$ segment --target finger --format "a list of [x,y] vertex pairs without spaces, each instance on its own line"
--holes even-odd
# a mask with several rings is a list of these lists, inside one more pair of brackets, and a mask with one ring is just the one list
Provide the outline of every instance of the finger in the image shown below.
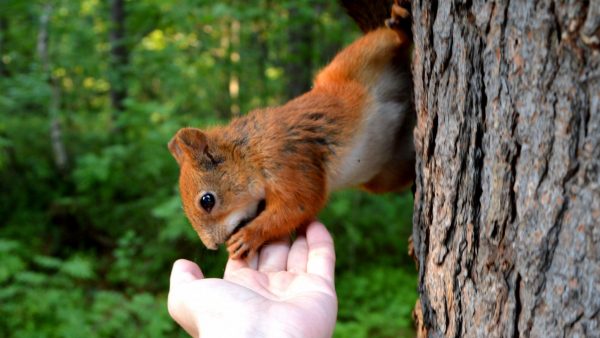
[[315,274],[320,276],[328,281],[334,283],[335,253],[332,237],[326,229],[324,225],[319,222],[313,222],[308,226],[306,234],[308,249],[307,273]]
[[191,261],[183,259],[178,259],[173,265],[170,280],[171,287],[175,286],[195,280],[204,278],[203,274],[198,265]]
[[299,235],[293,243],[289,252],[287,263],[287,271],[295,273],[301,273],[306,272],[307,263],[308,255],[308,247],[306,237],[305,235]]
[[246,259],[235,259],[229,258],[226,264],[224,275],[226,276],[238,270],[249,267],[248,260]]
[[188,289],[185,284],[197,280],[204,278],[199,266],[189,260],[179,259],[174,263],[171,274],[170,281],[170,287],[167,304],[170,316],[189,334],[193,336],[197,336],[198,329],[192,312],[190,310],[186,301],[189,296],[186,291]]
[[280,239],[274,242],[268,243],[261,249],[259,253],[258,264],[258,270],[262,272],[270,272],[283,271],[287,268],[287,263],[288,253],[290,249],[288,237]]
[[248,257],[245,259],[250,269],[257,270],[258,268],[258,264],[259,256],[258,252],[252,252],[249,257]]
[[249,257],[243,258],[232,259],[231,256],[227,261],[224,273],[224,279],[237,271],[241,269],[248,268],[255,270],[257,270],[258,262],[258,253],[251,253]]
[[198,336],[198,329],[194,315],[192,310],[188,307],[189,303],[186,302],[186,298],[185,291],[181,290],[174,291],[172,287],[168,295],[167,305],[169,314],[188,334],[194,337]]

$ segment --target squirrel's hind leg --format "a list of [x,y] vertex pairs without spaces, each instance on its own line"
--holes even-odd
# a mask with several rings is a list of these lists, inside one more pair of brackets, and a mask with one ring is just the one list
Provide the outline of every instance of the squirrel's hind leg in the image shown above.
[[395,0],[391,10],[391,17],[385,21],[386,26],[391,29],[399,32],[403,31],[405,32],[410,30],[411,21],[410,18],[411,17],[409,9],[405,8],[406,5],[410,6],[410,2],[406,1],[399,0]]

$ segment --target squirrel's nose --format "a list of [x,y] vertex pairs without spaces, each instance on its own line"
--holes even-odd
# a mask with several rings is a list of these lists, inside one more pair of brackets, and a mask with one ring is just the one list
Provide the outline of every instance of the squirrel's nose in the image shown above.
[[210,250],[217,250],[218,248],[218,244],[212,237],[208,235],[204,235],[200,233],[198,233],[200,239],[205,246]]

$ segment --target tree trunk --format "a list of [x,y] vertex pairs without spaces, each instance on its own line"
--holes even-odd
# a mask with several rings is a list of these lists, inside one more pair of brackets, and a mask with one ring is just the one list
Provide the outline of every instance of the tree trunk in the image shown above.
[[413,64],[417,124],[414,134],[417,158],[413,240],[419,267],[420,305],[416,308],[422,335],[456,337],[578,337],[600,336],[600,1],[412,1],[415,46]]
[[285,73],[289,74],[286,89],[286,95],[288,99],[294,98],[310,90],[312,82],[312,62],[311,51],[313,43],[313,25],[312,18],[302,15],[294,2],[290,3],[289,13],[290,21],[288,27],[288,52],[290,55],[289,61],[285,67]]
[[229,64],[229,97],[230,103],[229,110],[230,116],[237,117],[240,115],[240,101],[239,97],[240,85],[240,81],[239,77],[240,71],[240,35],[241,23],[237,18],[232,18],[230,23],[229,36],[228,60]]
[[[268,105],[268,99],[270,96],[267,74],[267,70],[269,63],[269,44],[267,39],[269,23],[266,18],[260,17],[255,24],[257,27],[253,35],[253,40],[258,52],[258,64],[259,80],[257,84],[258,97],[260,98],[260,106],[264,107]],[[271,0],[260,1],[260,6],[261,10],[268,11],[271,7]]]
[[[110,32],[111,54],[111,75],[110,84],[111,82],[110,93],[111,104],[113,111],[113,121],[116,117],[116,115],[124,110],[124,102],[127,97],[127,89],[125,72],[129,62],[129,53],[126,42],[125,27],[126,14],[124,0],[111,0],[111,28]],[[115,131],[119,129],[113,127]]]
[[48,107],[49,122],[50,138],[55,166],[60,173],[64,174],[67,168],[68,162],[67,154],[65,145],[63,141],[62,128],[60,121],[60,101],[61,97],[59,85],[54,77],[52,73],[48,46],[49,42],[49,30],[51,13],[53,9],[51,3],[46,3],[40,16],[39,23],[39,28],[36,47],[43,74],[47,77],[48,85],[51,91]]
[[223,65],[222,66],[224,74],[222,84],[223,88],[222,92],[226,94],[221,98],[217,100],[217,116],[223,120],[229,120],[232,116],[232,108],[233,104],[231,92],[231,82],[234,72],[232,60],[232,41],[231,43],[232,33],[231,31],[233,26],[231,23],[232,19],[229,19],[221,21],[220,48],[224,51],[218,55],[222,58]]
[[7,67],[2,59],[2,58],[8,49],[6,48],[8,37],[8,21],[4,14],[5,13],[0,13],[0,77],[9,77],[9,72]]

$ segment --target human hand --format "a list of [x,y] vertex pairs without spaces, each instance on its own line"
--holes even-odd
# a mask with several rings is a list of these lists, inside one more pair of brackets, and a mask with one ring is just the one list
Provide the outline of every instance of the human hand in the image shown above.
[[210,278],[206,280],[196,263],[181,259],[175,262],[171,275],[168,307],[171,317],[191,335],[197,337],[331,337],[337,314],[337,299],[334,286],[334,275],[335,255],[332,238],[322,224],[313,221],[306,229],[306,235],[299,235],[292,245],[282,241],[266,244],[251,261],[230,259],[227,264],[223,279]]

